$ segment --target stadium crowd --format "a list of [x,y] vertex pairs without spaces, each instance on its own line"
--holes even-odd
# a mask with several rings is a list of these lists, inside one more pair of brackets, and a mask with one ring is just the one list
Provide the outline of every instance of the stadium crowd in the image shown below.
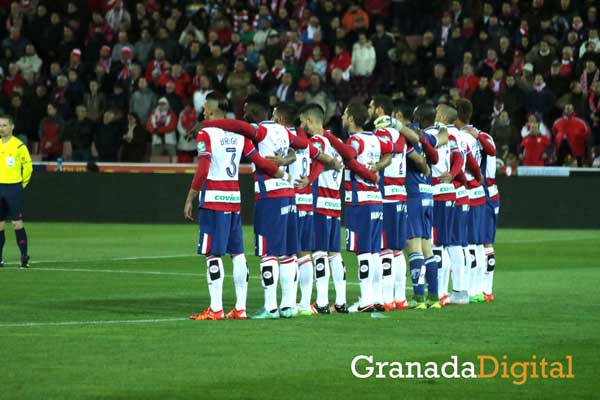
[[327,125],[337,134],[343,136],[341,118],[345,105],[353,98],[366,100],[375,94],[391,94],[399,111],[408,117],[416,105],[446,103],[465,96],[474,103],[473,124],[492,135],[498,147],[498,158],[508,165],[591,165],[600,150],[600,44],[597,2],[580,0],[482,1],[433,1],[229,0],[217,1],[167,0],[0,0],[0,34],[2,51],[0,55],[0,108],[15,119],[15,135],[26,141],[33,155],[44,160],[161,161],[193,162],[195,151],[195,127],[200,120],[207,94],[214,91],[228,95],[232,115],[241,118],[246,97],[260,94],[272,106],[284,101],[299,106],[317,102],[326,112]]

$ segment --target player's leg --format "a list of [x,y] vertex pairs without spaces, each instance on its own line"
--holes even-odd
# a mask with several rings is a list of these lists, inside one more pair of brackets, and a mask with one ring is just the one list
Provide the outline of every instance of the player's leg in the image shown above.
[[313,259],[315,271],[315,281],[317,292],[316,300],[313,306],[313,311],[317,313],[325,314],[329,313],[328,291],[330,274],[329,260],[327,251],[321,250],[313,252]]
[[231,256],[233,267],[233,278],[236,296],[236,300],[235,307],[227,313],[226,318],[231,319],[247,319],[246,306],[249,272],[243,246],[243,238],[241,216],[239,212],[231,214],[231,221],[229,241],[227,251]]
[[441,308],[438,295],[438,265],[432,250],[432,242],[431,238],[422,238],[421,244],[425,261],[425,279],[428,289],[426,305],[430,308],[436,309]]
[[382,251],[380,253],[380,260],[382,267],[382,285],[381,296],[377,298],[377,285],[374,284],[375,302],[383,305],[385,311],[391,311],[395,310],[394,295],[395,270],[393,267],[394,249],[399,249],[398,243],[400,232],[400,209],[401,203],[384,203],[383,206]]
[[488,202],[485,207],[484,239],[484,249],[486,260],[486,270],[484,276],[484,281],[483,288],[485,301],[489,302],[493,301],[493,279],[496,262],[493,244],[495,241],[495,236],[499,207],[499,202]]
[[331,228],[329,237],[328,248],[329,263],[336,293],[334,307],[335,312],[345,313],[349,312],[346,303],[346,268],[340,252],[341,250],[341,225],[340,218],[335,218],[331,217]]
[[450,244],[447,249],[449,258],[452,278],[452,292],[450,299],[450,304],[462,305],[468,303],[468,294],[466,294],[466,265],[465,254],[463,248],[463,244],[466,240],[466,232],[465,228],[466,224],[465,218],[467,205],[459,205],[453,206],[451,221],[452,227],[450,237]]
[[374,258],[372,252],[372,247],[370,242],[371,232],[370,226],[371,222],[370,208],[367,206],[349,206],[345,208],[346,218],[346,249],[357,254],[358,274],[361,295],[358,302],[349,307],[349,312],[362,312],[374,310],[373,304],[372,291],[373,272],[376,267],[374,264]]
[[301,296],[300,302],[296,308],[296,312],[300,315],[313,315],[310,307],[312,294],[313,278],[313,266],[311,257],[311,253],[315,248],[314,221],[316,215],[311,212],[302,212],[298,211],[298,232],[300,248],[297,254],[298,270],[295,278],[294,287],[294,301],[296,301],[298,285],[300,286]]
[[21,261],[20,268],[29,268],[28,241],[26,231],[23,222],[24,193],[22,185],[19,183],[12,185],[5,185],[5,191],[4,200],[6,207],[6,219],[11,220],[15,231],[16,241],[20,251],[21,257]]
[[4,229],[5,225],[5,221],[3,220],[1,221],[0,222],[0,267],[4,267],[3,254],[3,250],[5,242],[5,233]]
[[407,268],[406,261],[402,249],[406,248],[407,232],[408,219],[407,212],[407,207],[405,202],[400,202],[399,207],[398,248],[400,250],[394,250],[393,261],[392,266],[394,278],[394,308],[397,310],[404,310],[409,308],[406,300],[406,276]]
[[[381,204],[368,206],[370,215],[369,238],[373,260],[374,271],[373,276],[372,296],[374,307],[376,311],[385,311],[383,296],[383,281],[384,269],[382,264],[380,255],[382,248],[383,216],[383,205]],[[389,270],[391,273],[391,265],[389,265]]]
[[445,201],[434,201],[433,224],[433,245],[432,250],[434,259],[438,265],[437,280],[438,278],[437,287],[438,290],[437,295],[440,300],[440,304],[442,304],[446,301],[447,287],[447,282],[445,282],[445,278],[446,270],[449,270],[449,266],[444,264],[443,261],[444,246],[448,241],[448,228],[447,223],[448,217],[448,213]]
[[288,210],[282,209],[287,203],[286,199],[276,198],[271,199],[261,199],[256,201],[254,211],[255,254],[261,257],[260,266],[261,276],[261,280],[264,291],[264,306],[251,318],[262,319],[272,319],[279,318],[279,312],[277,306],[277,285],[279,278],[279,268],[278,257],[286,254],[286,236],[287,228],[285,222],[285,216]]
[[281,258],[280,269],[280,282],[282,293],[280,308],[280,313],[283,318],[290,318],[294,315],[294,311],[296,307],[296,295],[294,291],[295,286],[294,282],[298,273],[298,264],[296,254],[300,248],[299,242],[298,219],[295,202],[295,198],[287,198],[286,208],[289,207],[289,212],[284,216],[286,228],[286,246],[285,250],[286,256]]
[[300,302],[298,306],[300,315],[312,315],[310,308],[312,294],[313,278],[313,266],[311,256],[309,252],[300,252],[298,255],[298,277],[301,295]]
[[423,222],[424,214],[422,200],[421,196],[416,196],[409,196],[407,204],[408,217],[407,234],[408,239],[406,248],[408,256],[410,272],[413,288],[413,298],[408,305],[412,308],[426,309],[424,294],[425,272],[424,257],[421,242],[421,238],[425,236],[423,229]]
[[[225,252],[227,247],[231,217],[230,213],[200,208],[198,215],[200,228],[199,233],[198,254],[206,256],[206,274],[208,287],[210,298],[210,306],[199,314],[193,315],[189,318],[196,320],[219,320],[224,319],[224,315],[222,303],[222,292],[224,277],[223,261],[221,257]],[[221,228],[226,226],[226,230]]]

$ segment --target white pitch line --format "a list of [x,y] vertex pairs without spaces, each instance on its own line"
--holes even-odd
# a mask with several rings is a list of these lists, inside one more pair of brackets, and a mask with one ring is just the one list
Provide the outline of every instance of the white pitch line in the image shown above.
[[52,322],[38,322],[16,323],[0,324],[0,328],[7,327],[26,327],[49,326],[59,326],[82,325],[93,325],[116,324],[128,324],[145,323],[149,324],[165,322],[182,321],[187,320],[187,318],[166,318],[164,319],[155,319],[133,320],[106,320],[84,321],[74,321]]
[[[24,270],[14,267],[7,267],[3,269],[14,271],[23,271],[23,273],[38,271],[39,272],[69,272],[92,273],[106,273],[143,275],[168,276],[179,276],[200,277],[203,272],[195,273],[174,272],[152,271],[138,271],[122,270],[100,269],[91,269],[69,268],[51,268],[37,267]],[[347,282],[347,285],[352,286],[358,286],[360,283],[352,282]],[[261,279],[260,276],[250,276],[249,279]]]

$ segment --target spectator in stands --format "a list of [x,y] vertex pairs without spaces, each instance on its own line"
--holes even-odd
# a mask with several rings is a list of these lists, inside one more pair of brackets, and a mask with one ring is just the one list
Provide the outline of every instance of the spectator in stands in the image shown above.
[[522,139],[521,146],[523,150],[522,157],[524,167],[525,166],[544,166],[544,162],[547,158],[546,148],[551,145],[550,139],[540,134],[537,123],[532,124],[530,134]]
[[35,48],[33,44],[29,43],[25,49],[25,54],[18,60],[16,64],[23,75],[28,72],[32,72],[36,76],[40,73],[43,63],[42,59],[36,54]]
[[294,96],[293,78],[290,72],[285,72],[282,77],[280,84],[276,86],[272,93],[276,97],[279,102],[289,102],[293,100]]
[[36,132],[37,127],[32,124],[31,111],[28,105],[23,103],[23,99],[20,94],[14,93],[11,100],[10,114],[13,116],[14,128],[13,134],[20,139],[23,143],[27,145],[30,136]]
[[353,31],[357,29],[368,29],[370,20],[368,14],[364,10],[360,8],[359,3],[355,1],[348,9],[343,16],[342,20],[342,24],[344,28],[347,32]]
[[152,155],[156,156],[165,154],[172,157],[175,156],[175,149],[177,142],[177,136],[176,131],[178,119],[176,114],[170,109],[169,102],[165,96],[158,100],[158,105],[152,113],[149,118],[146,125],[146,129],[152,136]]
[[148,86],[147,80],[143,77],[138,79],[137,84],[137,88],[130,97],[129,110],[137,119],[137,121],[148,121],[150,115],[156,104],[157,99],[155,94]]
[[40,145],[40,152],[43,161],[55,161],[57,158],[62,156],[63,150],[63,138],[64,122],[58,113],[58,109],[56,105],[50,102],[47,106],[47,115],[41,120],[39,129]]
[[466,98],[470,98],[475,91],[479,85],[480,78],[474,75],[474,71],[472,65],[466,63],[463,68],[463,74],[458,78],[456,82],[456,86],[460,91],[461,96]]
[[76,119],[68,122],[65,127],[65,144],[68,142],[71,148],[72,154],[72,160],[78,162],[88,162],[92,160],[92,156],[91,149],[94,138],[94,124],[87,116],[87,108],[83,105],[78,105],[76,108]]
[[570,157],[576,159],[578,166],[582,166],[584,160],[587,155],[586,140],[591,134],[590,129],[586,122],[575,115],[573,105],[565,104],[562,117],[555,121],[552,130],[555,145],[558,150],[558,164],[561,165]]
[[546,126],[543,121],[540,115],[534,113],[530,113],[527,117],[527,121],[521,130],[521,138],[527,137],[531,132],[534,127],[541,135],[550,139],[551,135],[550,130]]
[[356,77],[367,78],[371,77],[376,64],[376,57],[375,50],[364,31],[359,33],[357,42],[353,45],[352,56],[352,75]]
[[177,163],[192,163],[197,152],[196,145],[196,140],[198,117],[192,105],[191,101],[186,101],[185,107],[179,116],[177,127],[179,137],[177,145]]
[[497,154],[500,159],[504,159],[509,152],[511,147],[511,143],[513,140],[513,129],[511,128],[510,119],[508,112],[502,111],[497,119],[496,118],[492,124],[491,133],[496,145],[497,150]]
[[536,74],[533,86],[533,90],[525,95],[525,111],[529,113],[536,113],[541,115],[544,121],[548,121],[550,114],[555,102],[555,96],[546,85],[543,76],[540,74]]
[[117,120],[114,110],[109,109],[104,112],[102,122],[96,127],[94,138],[94,147],[98,156],[98,161],[105,162],[114,162],[118,161],[118,156],[123,135],[121,123]]
[[141,162],[145,161],[146,153],[146,147],[148,135],[142,124],[140,124],[138,117],[134,114],[130,112],[127,116],[127,129],[122,138],[120,161],[125,162]]
[[587,95],[589,90],[592,86],[592,84],[600,79],[600,71],[597,67],[595,60],[588,60],[585,64],[585,69],[582,73],[580,79],[581,88],[583,93]]
[[494,102],[494,94],[488,85],[488,78],[485,76],[481,76],[477,88],[471,97],[471,102],[477,106],[474,108],[472,121],[474,125],[485,132],[489,132],[490,128],[490,118],[492,114]]

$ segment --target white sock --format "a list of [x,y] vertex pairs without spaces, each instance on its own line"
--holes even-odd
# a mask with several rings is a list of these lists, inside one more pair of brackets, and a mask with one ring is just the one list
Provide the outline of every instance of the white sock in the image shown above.
[[224,277],[224,272],[223,263],[221,257],[210,256],[206,258],[207,270],[207,279],[209,292],[211,301],[210,304],[211,311],[220,311],[223,309],[222,300],[222,293]]
[[406,300],[406,271],[407,267],[405,258],[402,251],[394,252],[394,257],[392,267],[396,271],[392,272],[395,278],[394,283],[394,297],[395,301],[401,302]]
[[279,276],[279,266],[277,258],[267,256],[262,258],[260,264],[262,285],[264,289],[264,307],[267,311],[271,311],[277,309],[277,284]]
[[469,296],[471,297],[477,295],[478,275],[476,252],[476,245],[472,245],[470,244],[468,248],[469,254],[469,260],[468,264],[470,264],[469,277]]
[[432,249],[433,254],[438,266],[437,276],[438,284],[438,298],[442,298],[447,290],[448,287],[444,288],[444,268],[445,266],[443,262],[443,255],[444,249],[440,246],[434,246]]
[[484,248],[482,244],[478,244],[476,247],[476,252],[477,274],[477,284],[476,286],[477,294],[480,294],[484,292],[483,282],[484,274],[487,268],[485,255]]
[[307,255],[298,259],[299,271],[299,281],[301,293],[300,307],[306,309],[310,307],[311,299],[312,295],[313,279],[313,266],[312,261],[310,255]]
[[280,266],[280,283],[282,291],[282,296],[280,306],[281,309],[286,308],[291,308],[296,306],[294,291],[294,281],[298,268],[296,256],[290,256],[282,258]]
[[331,274],[333,278],[336,296],[335,304],[340,306],[346,304],[346,270],[341,254],[336,254],[333,256],[329,257],[329,265],[331,269]]
[[328,289],[330,274],[327,252],[319,251],[314,253],[313,254],[313,258],[315,271],[315,275],[317,294],[316,304],[321,307],[325,306],[329,304],[328,297]]
[[468,246],[466,247],[462,247],[464,255],[464,267],[463,284],[462,286],[464,291],[466,291],[470,293],[471,271],[471,257]]
[[484,275],[484,293],[488,294],[492,294],[493,286],[493,280],[495,264],[495,256],[493,247],[487,247],[484,249],[486,260],[486,269]]
[[374,255],[371,253],[363,253],[358,255],[357,254],[358,266],[358,275],[360,284],[360,288],[361,294],[359,306],[362,307],[373,304],[372,295],[372,283],[374,264],[373,266],[374,259]]
[[447,250],[449,255],[451,268],[452,272],[452,283],[454,291],[459,291],[466,290],[464,285],[465,279],[465,255],[462,247],[458,246],[449,246]]
[[236,297],[236,303],[235,308],[238,310],[245,310],[246,308],[247,293],[248,287],[248,273],[247,262],[244,254],[240,254],[238,255],[232,256],[233,270],[233,278],[235,287]]
[[442,254],[442,264],[443,266],[442,270],[443,274],[443,284],[442,286],[444,290],[442,295],[448,295],[449,293],[449,284],[451,269],[450,258],[446,247],[444,247]]
[[394,252],[391,250],[383,250],[380,254],[383,273],[382,296],[382,303],[392,303],[394,299],[395,268],[393,268],[394,260]]
[[381,257],[379,253],[373,253],[373,270],[372,277],[373,275],[372,284],[372,294],[373,302],[377,304],[383,304],[383,266],[381,261]]

